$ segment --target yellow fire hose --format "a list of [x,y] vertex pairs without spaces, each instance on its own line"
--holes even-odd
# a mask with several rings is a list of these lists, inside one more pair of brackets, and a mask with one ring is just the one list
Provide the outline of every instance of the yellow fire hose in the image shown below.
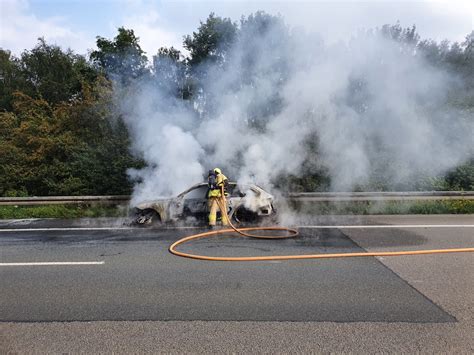
[[[230,233],[237,233],[245,237],[267,239],[283,239],[298,236],[298,230],[282,227],[264,227],[236,228],[228,217],[227,219],[231,228],[205,232],[189,236],[181,239],[172,244],[168,249],[172,254],[183,257],[201,260],[214,261],[266,261],[285,260],[318,259],[343,258],[353,257],[398,256],[449,253],[474,252],[474,248],[435,249],[425,250],[398,251],[396,252],[367,252],[345,253],[332,253],[314,254],[292,255],[258,256],[236,257],[218,257],[193,254],[182,252],[176,250],[177,246],[193,240],[205,238],[211,236],[220,235]],[[249,231],[285,231],[289,234],[281,235],[258,235],[247,233]],[[224,193],[221,193],[222,199],[218,201],[219,206],[221,213],[227,213]]]

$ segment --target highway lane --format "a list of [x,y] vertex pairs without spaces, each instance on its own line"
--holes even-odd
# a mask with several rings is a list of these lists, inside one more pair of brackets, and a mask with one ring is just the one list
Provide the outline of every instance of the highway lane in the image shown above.
[[[241,263],[204,262],[179,258],[168,254],[167,248],[171,242],[182,236],[189,234],[191,230],[124,230],[28,232],[0,233],[1,261],[17,262],[32,261],[104,261],[104,265],[0,267],[1,290],[0,317],[2,322],[107,321],[152,320],[144,323],[153,328],[165,323],[167,328],[175,326],[173,321],[200,321],[203,329],[208,329],[207,320],[235,330],[251,321],[263,322],[262,327],[266,328],[275,321],[280,322],[273,328],[281,336],[282,323],[295,331],[294,322],[328,322],[376,324],[419,324],[429,330],[436,324],[453,324],[461,329],[457,332],[449,331],[449,340],[459,339],[467,327],[472,330],[472,281],[471,275],[473,255],[407,257]],[[302,237],[294,240],[268,241],[221,237],[200,241],[184,247],[189,251],[211,255],[258,255],[327,252],[348,252],[365,250],[391,250],[445,247],[474,246],[473,228],[397,228],[390,229],[331,229],[301,228]],[[463,221],[439,218],[438,223],[469,224],[469,219]],[[429,221],[408,219],[398,223],[433,223]],[[395,223],[380,217],[370,223]],[[443,282],[456,287],[455,291],[442,286]],[[461,343],[461,349],[467,350],[471,344]],[[12,323],[5,323],[11,329],[19,329]],[[453,270],[453,259],[458,263]],[[424,270],[420,275],[415,270]]]
[[[108,320],[220,320],[333,321],[346,322],[353,321],[451,322],[455,319],[414,289],[375,258],[241,263],[202,262],[175,257],[167,252],[168,244],[191,231],[170,229],[162,230],[127,229],[123,230],[63,230],[7,233],[1,237],[2,263],[14,263],[11,267],[4,266],[0,270],[3,287],[0,308],[0,321],[85,321]],[[256,240],[239,237],[216,237],[195,242],[182,248],[195,253],[226,256],[292,254],[335,252],[359,252],[363,250],[339,229],[300,228],[301,237],[291,240]],[[388,239],[376,238],[376,243],[383,247],[384,243],[392,246],[395,232],[398,245],[426,245],[425,239],[410,231],[395,230]],[[25,262],[42,262],[65,263],[61,265],[37,265],[25,266]],[[70,262],[93,264],[66,265]]]

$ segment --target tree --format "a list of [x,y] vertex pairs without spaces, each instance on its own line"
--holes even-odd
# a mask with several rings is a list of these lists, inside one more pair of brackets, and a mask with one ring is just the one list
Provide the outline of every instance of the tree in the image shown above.
[[37,46],[30,51],[26,51],[22,54],[20,63],[22,75],[25,81],[25,87],[18,87],[26,94],[35,98],[43,98],[50,104],[55,105],[61,102],[68,101],[79,98],[82,88],[83,81],[93,81],[96,74],[92,67],[87,64],[82,56],[76,55],[70,50],[64,51],[58,46],[47,44],[44,39],[40,38]]
[[464,164],[459,166],[447,173],[445,179],[448,185],[453,189],[457,190],[461,190],[474,191],[474,158]]
[[192,36],[188,35],[184,37],[183,46],[190,52],[190,56],[188,62],[192,69],[196,69],[198,65],[206,61],[213,64],[222,65],[225,61],[226,54],[234,42],[237,31],[237,25],[228,18],[222,18],[211,13],[205,22],[201,22],[197,32],[193,32]]
[[113,90],[111,82],[100,76],[95,84],[86,95],[87,99],[73,105],[64,105],[56,110],[56,115],[61,118],[62,130],[74,132],[78,140],[77,148],[71,153],[68,167],[70,174],[66,180],[57,185],[57,190],[64,194],[77,194],[81,195],[96,194],[128,194],[131,190],[131,184],[127,176],[127,169],[132,167],[139,168],[141,163],[132,157],[129,150],[130,142],[128,131],[121,117],[117,117],[113,105]]
[[15,191],[23,191],[30,194],[49,195],[51,184],[65,177],[67,170],[65,164],[67,162],[69,149],[75,146],[75,138],[71,132],[60,132],[58,121],[54,115],[51,107],[44,99],[34,99],[24,94],[15,93],[13,103],[14,112],[0,114],[3,125],[3,139],[0,145],[1,156],[2,174],[2,185],[5,190],[0,192],[4,194],[15,194]]
[[402,28],[399,22],[394,25],[390,25],[386,24],[382,26],[382,28],[377,31],[379,34],[386,38],[399,43],[400,45],[400,50],[407,53],[412,54],[415,52],[415,49],[418,44],[420,40],[420,37],[416,30],[416,26],[414,24],[412,27]]
[[12,98],[13,92],[21,87],[21,82],[24,82],[20,69],[20,65],[19,61],[16,57],[12,56],[10,51],[0,49],[0,110],[12,111]]
[[140,162],[132,158],[129,149],[130,142],[127,129],[121,120],[114,117],[110,106],[111,86],[105,79],[101,79],[84,95],[85,99],[72,104],[64,103],[53,107],[43,99],[35,99],[21,93],[14,93],[13,112],[0,112],[0,195],[77,195],[100,194],[128,194],[132,188],[126,174],[127,168],[140,166]]
[[251,88],[256,87],[259,79],[270,80],[274,89],[264,97],[260,95],[248,105],[247,113],[249,125],[259,131],[264,130],[269,118],[282,110],[281,88],[287,81],[291,58],[289,45],[290,41],[290,33],[281,16],[270,15],[262,11],[259,11],[246,17],[242,17],[240,23],[240,30],[238,34],[238,54],[233,64],[233,70],[239,70],[238,82],[233,85],[239,87],[246,86]]
[[51,105],[56,105],[62,102],[70,102],[76,100],[80,100],[83,86],[91,85],[97,76],[97,72],[83,56],[77,55],[70,50],[64,51],[58,46],[48,44],[41,37],[38,44],[30,51],[25,51],[21,54],[21,58],[17,58],[9,52],[0,49],[0,109],[11,111],[12,107],[13,92],[19,91],[33,98],[44,99]]
[[[0,195],[51,195],[128,194],[132,188],[127,176],[127,169],[144,167],[145,162],[131,157],[129,132],[116,108],[117,98],[128,94],[143,84],[159,86],[161,94],[176,101],[191,100],[185,103],[202,116],[211,116],[222,108],[221,96],[237,94],[243,89],[250,93],[259,86],[261,80],[268,80],[270,89],[264,95],[250,95],[245,107],[246,123],[250,129],[265,135],[268,120],[281,110],[284,104],[281,95],[283,86],[293,68],[292,45],[298,40],[303,43],[297,32],[290,32],[282,18],[259,11],[241,19],[238,24],[211,13],[195,32],[184,38],[184,47],[190,52],[187,58],[174,47],[158,49],[150,66],[133,30],[121,27],[113,40],[97,37],[97,49],[90,54],[90,60],[40,39],[34,48],[17,58],[7,50],[0,49]],[[453,78],[448,95],[440,107],[456,110],[466,121],[474,118],[474,31],[461,44],[447,41],[420,40],[415,27],[403,28],[397,23],[374,31],[376,36],[382,36],[394,42],[396,50],[387,54],[398,56],[422,56],[426,65],[431,65],[442,71],[447,79]],[[331,186],[330,175],[319,149],[317,127],[304,144],[305,160],[296,175],[282,174],[272,182],[282,190],[325,190]],[[440,177],[427,176],[429,185],[409,185],[422,188],[473,189],[474,162],[472,158]],[[370,93],[363,75],[354,72],[349,79],[345,101],[352,109],[361,114],[365,112]],[[360,189],[406,188],[386,178],[391,162],[387,160],[386,164],[374,164],[369,181]],[[308,51],[308,63],[312,61],[314,51]]]
[[465,40],[462,44],[464,51],[463,50],[464,58],[464,64],[466,79],[471,90],[474,90],[474,31],[466,36]]
[[145,53],[141,48],[139,44],[139,38],[135,36],[134,31],[120,27],[118,30],[118,34],[113,41],[98,36],[96,42],[98,50],[92,51],[90,55],[91,60],[108,75],[115,79],[119,79],[125,83],[129,81],[140,77],[148,73],[146,68],[147,60]]
[[173,47],[168,48],[164,47],[161,47],[153,58],[153,66],[152,68],[154,79],[158,85],[163,91],[172,96],[184,99],[190,98],[191,94],[191,82],[186,75],[186,64],[182,57],[181,52]]

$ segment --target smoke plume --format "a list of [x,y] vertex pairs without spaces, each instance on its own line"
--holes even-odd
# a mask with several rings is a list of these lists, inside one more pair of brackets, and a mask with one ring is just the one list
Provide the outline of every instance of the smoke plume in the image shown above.
[[[303,165],[326,169],[330,177],[332,190],[348,191],[374,180],[383,180],[387,186],[411,188],[420,174],[433,176],[442,173],[473,156],[474,124],[468,113],[448,105],[450,90],[458,85],[458,78],[430,65],[408,45],[388,38],[376,31],[360,33],[349,41],[327,45],[316,35],[287,27],[280,17],[262,27],[250,22],[243,26],[236,40],[227,52],[224,63],[210,62],[200,64],[200,87],[192,101],[174,97],[158,80],[148,78],[121,91],[119,106],[131,133],[134,151],[143,156],[148,165],[146,169],[129,171],[130,176],[142,181],[135,186],[134,201],[179,193],[190,185],[202,181],[208,169],[220,167],[230,179],[243,183],[251,182],[271,188],[280,175],[303,173]],[[169,72],[177,70],[170,64]]]

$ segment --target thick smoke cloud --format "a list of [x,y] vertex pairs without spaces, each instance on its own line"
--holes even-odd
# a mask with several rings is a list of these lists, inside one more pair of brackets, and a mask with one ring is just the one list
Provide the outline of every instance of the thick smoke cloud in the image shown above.
[[177,99],[154,80],[139,82],[121,92],[119,106],[132,135],[134,150],[143,156],[148,165],[146,169],[129,171],[130,175],[141,180],[134,190],[134,201],[178,193],[188,186],[203,180],[208,169],[218,166],[233,180],[256,183],[270,188],[281,174],[301,174],[303,164],[322,167],[329,173],[333,190],[351,190],[375,179],[395,188],[411,188],[420,174],[437,175],[463,162],[474,154],[474,125],[468,114],[447,104],[449,92],[457,83],[457,78],[431,66],[408,45],[391,40],[377,33],[362,33],[345,43],[325,45],[318,36],[287,28],[281,19],[272,21],[264,28],[248,22],[242,29],[232,48],[227,52],[225,63],[202,63],[201,87],[193,101]]

